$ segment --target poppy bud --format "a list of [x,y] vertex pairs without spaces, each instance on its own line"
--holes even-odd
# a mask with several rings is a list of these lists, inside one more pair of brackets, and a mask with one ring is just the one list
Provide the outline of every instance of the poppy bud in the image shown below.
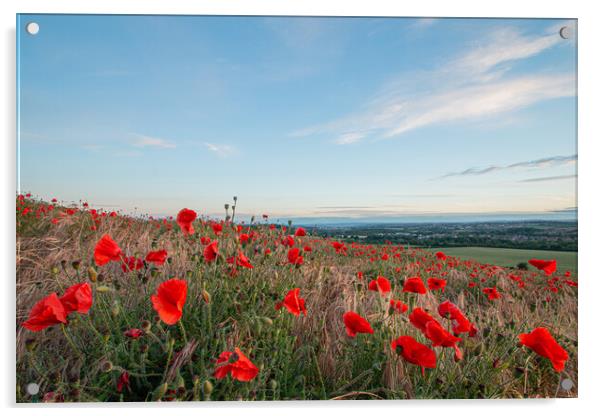
[[110,361],[106,360],[101,363],[100,370],[105,373],[111,372],[113,368],[113,364]]
[[96,289],[97,292],[102,293],[108,292],[112,290],[112,289],[107,286],[106,286],[102,285],[104,286],[98,286]]
[[143,320],[140,326],[143,331],[147,333],[149,333],[151,330],[151,322],[147,320]]
[[261,318],[264,323],[268,325],[272,325],[273,323],[272,319],[268,317],[263,317]]
[[278,382],[276,380],[272,379],[273,380],[270,380],[269,384],[269,388],[273,390],[275,390],[278,386]]
[[51,268],[51,272],[53,275],[57,275],[59,272],[59,271],[58,267],[54,266]]
[[89,280],[92,282],[96,282],[98,277],[98,275],[94,267],[90,266],[87,270]]
[[152,395],[152,400],[155,401],[160,401],[163,397],[167,391],[168,387],[168,383],[164,383],[160,385],[154,390],[154,391]]
[[116,301],[115,301],[111,309],[111,313],[113,317],[117,317],[119,314],[121,309],[119,303]]
[[211,395],[211,394],[213,390],[213,384],[208,380],[206,380],[203,385],[203,392],[207,398],[208,397]]
[[185,382],[183,377],[179,374],[177,376],[174,384],[178,387],[177,388],[185,387]]
[[211,302],[211,295],[204,289],[203,289],[202,294],[203,300],[206,302],[204,303],[210,304]]

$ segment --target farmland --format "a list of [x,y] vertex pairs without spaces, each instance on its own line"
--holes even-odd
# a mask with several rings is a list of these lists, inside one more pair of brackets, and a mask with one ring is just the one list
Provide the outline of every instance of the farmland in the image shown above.
[[[134,218],[114,212],[98,210],[83,204],[72,208],[22,195],[17,198],[17,308],[16,312],[17,356],[17,402],[39,402],[253,400],[309,400],[576,397],[578,389],[577,358],[577,274],[563,272],[574,267],[559,253],[546,252],[527,270],[508,269],[484,260],[469,260],[478,251],[426,250],[395,243],[377,244],[316,236],[300,227],[274,225],[267,214],[250,224],[205,217],[185,208],[170,218]],[[37,395],[27,391],[30,382],[41,387]],[[510,257],[505,253],[491,258],[505,264]],[[560,388],[562,380],[572,380],[569,389]]]

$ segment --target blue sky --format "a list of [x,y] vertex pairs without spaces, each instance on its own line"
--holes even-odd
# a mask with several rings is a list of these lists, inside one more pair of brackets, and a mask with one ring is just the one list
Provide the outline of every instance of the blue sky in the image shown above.
[[[557,33],[563,25],[576,29],[574,20],[345,18],[41,15],[21,15],[18,22],[20,189],[48,199],[54,197],[68,202],[84,199],[95,205],[131,212],[135,209],[155,215],[172,215],[185,206],[207,215],[222,214],[224,204],[237,194],[240,213],[286,217],[392,218],[407,215],[530,213],[544,214],[576,208],[576,36],[564,41]],[[32,20],[40,24],[40,32],[33,37],[23,27]]]

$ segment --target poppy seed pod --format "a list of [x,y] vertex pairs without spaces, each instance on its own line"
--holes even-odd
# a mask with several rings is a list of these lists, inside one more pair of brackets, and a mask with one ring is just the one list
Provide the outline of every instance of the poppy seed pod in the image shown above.
[[141,323],[141,329],[145,332],[147,333],[151,331],[151,326],[152,326],[151,322],[147,320],[143,320]]

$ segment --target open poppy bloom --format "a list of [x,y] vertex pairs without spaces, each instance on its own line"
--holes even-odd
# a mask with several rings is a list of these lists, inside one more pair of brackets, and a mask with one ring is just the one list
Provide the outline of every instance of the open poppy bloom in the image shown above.
[[300,237],[306,236],[306,230],[304,228],[300,227],[298,228],[297,228],[295,232],[295,236]]
[[343,316],[343,321],[346,327],[347,334],[351,337],[355,337],[357,333],[368,333],[373,334],[374,332],[369,322],[358,314],[351,311],[347,311]]
[[231,264],[235,264],[238,266],[247,268],[252,269],[253,267],[249,260],[242,251],[235,257],[231,257],[226,261]]
[[56,293],[53,293],[36,303],[30,312],[29,319],[21,324],[26,328],[32,331],[40,331],[50,326],[61,323],[66,323],[67,319],[66,318],[67,314],[63,305]]
[[124,273],[141,269],[144,265],[144,264],[142,260],[132,256],[123,259],[123,261],[121,265],[122,270]]
[[218,358],[217,363],[216,361],[217,366],[215,370],[214,375],[217,379],[221,379],[225,377],[229,374],[232,378],[239,381],[248,382],[255,378],[259,372],[259,370],[241,351],[237,346],[234,352],[226,351],[222,352]]
[[336,253],[339,253],[346,250],[346,246],[343,243],[335,241],[331,243],[331,246],[335,249]]
[[449,301],[445,301],[439,305],[438,310],[440,316],[452,320],[452,329],[455,335],[462,333],[468,333],[471,337],[477,334],[477,328],[468,319],[457,306]]
[[410,323],[424,333],[426,332],[426,324],[429,322],[435,320],[432,316],[423,309],[418,307],[413,310],[409,317]]
[[438,290],[440,289],[443,292],[445,289],[447,281],[445,279],[435,278],[428,278],[427,281],[428,286],[431,291]]
[[122,255],[122,251],[115,241],[106,233],[98,242],[95,247],[94,254],[94,258],[95,262],[98,266],[102,266],[106,264],[111,261],[120,261]]
[[378,276],[377,279],[375,279],[369,282],[368,289],[371,291],[377,291],[382,295],[380,296],[384,296],[391,291],[391,288],[390,281],[386,278],[382,276]]
[[531,349],[539,355],[550,360],[555,371],[559,372],[564,370],[565,364],[569,357],[567,351],[559,345],[547,329],[542,327],[537,327],[530,333],[523,333],[519,335],[520,344],[525,346]]
[[222,233],[223,229],[223,227],[221,223],[213,223],[211,226],[213,230],[215,235],[218,236]]
[[289,235],[289,236],[284,237],[282,240],[282,244],[287,247],[293,247],[295,243],[295,241],[293,237]]
[[307,312],[305,306],[305,300],[299,296],[300,294],[300,288],[296,288],[289,291],[285,297],[283,301],[276,304],[276,310],[278,310],[283,306],[291,313],[296,316],[298,316],[302,313],[307,316]]
[[443,261],[447,259],[447,257],[443,252],[439,251],[440,252],[436,252],[436,254],[435,254],[437,258],[437,259],[442,260],[443,260]]
[[196,212],[186,208],[181,209],[176,217],[176,221],[183,233],[188,234],[194,234],[194,228],[192,224],[197,216]]
[[427,292],[426,287],[425,287],[423,282],[420,277],[416,276],[417,277],[411,277],[405,280],[403,290],[403,292],[409,292],[413,293],[424,294]]
[[145,259],[147,262],[151,262],[158,266],[160,266],[164,264],[167,258],[167,251],[163,249],[163,250],[154,251],[150,251],[147,255]]
[[186,301],[187,291],[187,281],[173,278],[164,282],[159,286],[155,295],[151,295],[151,301],[154,308],[163,322],[169,325],[173,325],[179,321],[182,315],[183,308]]
[[219,242],[215,241],[206,246],[203,253],[206,262],[209,263],[215,261],[218,255],[218,243]]
[[85,314],[88,312],[92,305],[93,301],[91,288],[88,283],[82,283],[70,286],[59,300],[63,304],[66,314],[73,312]]
[[436,368],[436,356],[435,352],[425,345],[417,341],[412,336],[401,336],[393,341],[391,345],[392,349],[404,358],[408,362],[420,366],[423,374],[425,373],[424,368]]
[[482,290],[484,294],[486,294],[487,295],[489,300],[493,300],[501,298],[501,294],[498,292],[496,287],[493,287],[489,288],[485,288]]
[[530,259],[532,260],[529,260],[529,264],[540,270],[544,271],[546,275],[550,275],[554,273],[556,271],[557,267],[557,263],[555,259],[551,260]]
[[287,254],[288,259],[288,263],[295,265],[299,265],[303,264],[303,258],[300,254],[300,252],[299,248],[295,247],[290,249],[289,250]]
[[399,313],[405,313],[408,309],[408,305],[404,303],[400,300],[396,300],[392,299],[390,301],[390,308]]

